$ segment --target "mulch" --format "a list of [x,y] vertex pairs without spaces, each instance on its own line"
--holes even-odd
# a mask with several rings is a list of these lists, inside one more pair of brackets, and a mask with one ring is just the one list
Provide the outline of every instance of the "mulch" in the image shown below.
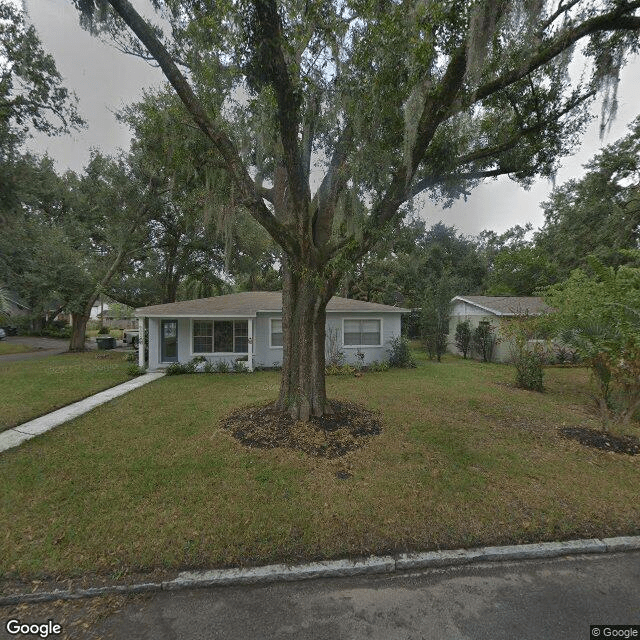
[[275,409],[273,403],[245,408],[233,412],[222,419],[221,426],[230,432],[233,437],[246,446],[266,449],[283,448],[298,450],[315,457],[334,458],[340,457],[363,446],[382,431],[382,425],[378,414],[356,404],[342,401],[331,401],[332,413],[319,418],[312,416],[308,422],[296,421],[289,415]]
[[597,448],[602,450],[631,455],[636,455],[640,454],[640,439],[632,436],[619,436],[611,434],[605,431],[600,431],[592,429],[579,427],[566,427],[558,430],[564,437],[575,440],[586,446]]

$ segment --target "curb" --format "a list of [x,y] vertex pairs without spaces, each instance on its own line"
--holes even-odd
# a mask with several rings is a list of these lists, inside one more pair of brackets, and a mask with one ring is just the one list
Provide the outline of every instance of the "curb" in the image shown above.
[[548,542],[520,545],[485,547],[470,549],[448,550],[390,556],[373,556],[362,560],[354,561],[345,559],[292,566],[281,564],[250,568],[192,571],[181,572],[176,579],[159,583],[144,583],[129,585],[117,585],[76,590],[62,590],[0,596],[0,606],[45,602],[57,600],[73,600],[115,594],[135,594],[164,591],[173,591],[197,588],[267,583],[400,572],[409,570],[450,567],[480,562],[494,562],[550,558],[590,553],[599,554],[640,550],[640,536],[624,536],[611,538],[574,540],[562,542]]

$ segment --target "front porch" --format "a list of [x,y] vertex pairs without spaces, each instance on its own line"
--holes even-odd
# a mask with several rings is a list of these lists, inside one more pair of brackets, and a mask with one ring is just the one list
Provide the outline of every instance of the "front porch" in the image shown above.
[[[148,328],[145,332],[145,316],[139,316],[139,365],[153,371],[165,368],[175,362],[188,363],[196,357],[200,357],[214,365],[224,361],[231,369],[237,361],[245,362],[245,367],[252,372],[254,365],[254,317],[147,317]],[[145,362],[145,352],[148,345],[148,362]]]

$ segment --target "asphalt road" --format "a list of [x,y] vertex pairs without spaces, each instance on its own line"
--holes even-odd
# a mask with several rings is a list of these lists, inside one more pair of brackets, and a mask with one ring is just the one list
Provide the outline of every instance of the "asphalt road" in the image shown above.
[[622,554],[583,556],[548,560],[479,565],[401,575],[378,576],[161,593],[129,604],[92,629],[89,637],[137,640],[361,640],[589,640],[591,624],[640,624],[640,552]]

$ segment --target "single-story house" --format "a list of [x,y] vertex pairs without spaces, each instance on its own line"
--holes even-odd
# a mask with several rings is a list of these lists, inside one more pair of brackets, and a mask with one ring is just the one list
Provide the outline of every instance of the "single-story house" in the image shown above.
[[[244,292],[207,298],[136,308],[140,334],[139,364],[153,370],[160,369],[174,362],[189,363],[195,356],[202,356],[214,364],[224,360],[230,365],[239,360],[250,370],[257,366],[266,367],[280,366],[283,360],[282,315],[282,292]],[[401,316],[407,309],[386,305],[338,297],[333,297],[327,305],[327,333],[337,344],[346,362],[355,363],[361,360],[364,364],[387,359],[390,339],[401,335]],[[148,343],[148,362],[144,362],[145,344]]]
[[[476,329],[480,322],[484,320],[489,321],[495,329],[496,336],[500,337],[499,330],[502,323],[514,317],[528,315],[539,315],[551,311],[551,307],[547,305],[541,297],[499,296],[455,296],[451,301],[451,312],[448,341],[448,350],[453,353],[459,353],[455,343],[456,325],[461,322],[469,321],[472,332]],[[495,362],[510,362],[512,345],[502,338],[495,347],[493,358]]]

